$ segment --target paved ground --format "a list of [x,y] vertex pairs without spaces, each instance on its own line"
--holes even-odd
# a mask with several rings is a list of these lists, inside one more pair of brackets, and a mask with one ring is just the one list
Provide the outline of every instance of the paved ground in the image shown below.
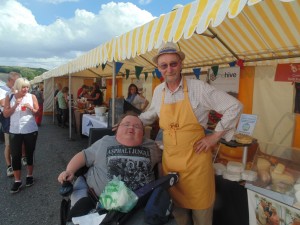
[[[4,157],[3,153],[4,149],[4,144],[0,144],[0,225],[56,225],[60,224],[59,219],[59,210],[61,198],[58,193],[60,185],[57,181],[57,176],[65,167],[72,156],[80,150],[87,146],[87,138],[82,138],[75,134],[73,136],[73,141],[69,141],[69,133],[68,129],[58,127],[52,123],[52,117],[47,116],[43,118],[42,125],[39,130],[39,134],[36,147],[35,156],[35,166],[34,170],[35,184],[31,187],[27,188],[24,186],[20,192],[13,195],[9,193],[13,180],[13,178],[6,177],[6,167],[4,161]],[[26,171],[24,167],[22,170],[22,175],[23,183],[25,183]]]

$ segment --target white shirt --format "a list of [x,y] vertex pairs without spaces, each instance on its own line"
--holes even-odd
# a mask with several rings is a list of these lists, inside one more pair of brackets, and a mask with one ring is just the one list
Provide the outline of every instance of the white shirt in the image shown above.
[[[7,95],[11,90],[7,85],[3,85],[5,86],[1,86],[0,89],[0,100],[5,99]],[[3,111],[3,107],[1,104],[0,107],[1,111]]]
[[134,98],[131,104],[136,107],[136,108],[140,110],[142,109],[142,105],[145,104],[146,100],[146,99],[137,94]]
[[[19,134],[23,134],[30,133],[34,132],[38,130],[38,127],[35,121],[35,118],[32,112],[28,108],[24,111],[21,110],[21,105],[28,103],[32,108],[33,106],[32,94],[28,93],[23,97],[23,98],[21,102],[15,110],[13,114],[11,115],[10,120],[10,133]],[[11,100],[10,105],[12,108],[15,104],[16,99],[14,95]]]
[[[215,88],[207,83],[200,80],[191,79],[187,79],[188,93],[190,102],[195,115],[198,120],[199,124],[205,128],[207,127],[208,115],[210,110],[214,110],[219,113],[223,114],[223,115],[220,121],[216,126],[215,131],[227,131],[224,136],[226,141],[230,141],[234,135],[237,122],[242,111],[243,106],[237,99],[223,91]],[[183,80],[181,80],[179,87],[173,92],[170,91],[166,85],[165,82],[159,85],[155,88],[151,104],[149,109],[145,112],[140,115],[140,119],[143,121],[144,125],[149,125],[153,123],[160,115],[160,111],[162,98],[162,93],[165,89],[165,104],[175,103],[184,99],[183,84]]]

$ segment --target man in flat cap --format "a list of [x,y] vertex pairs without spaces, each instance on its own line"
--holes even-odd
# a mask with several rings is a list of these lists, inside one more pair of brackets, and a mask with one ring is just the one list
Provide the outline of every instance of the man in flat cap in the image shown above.
[[[215,191],[214,172],[212,162],[212,154],[211,149],[222,137],[229,141],[234,134],[236,125],[242,110],[242,105],[237,99],[218,89],[200,80],[192,79],[185,79],[181,73],[185,56],[183,52],[179,50],[177,45],[173,43],[163,43],[158,50],[158,54],[152,60],[156,64],[165,81],[155,88],[150,108],[139,116],[145,125],[152,124],[158,117],[160,127],[163,131],[163,142],[164,148],[162,161],[164,174],[171,172],[178,172],[180,177],[179,182],[174,187],[170,188],[170,193],[174,201],[175,206],[173,213],[177,223],[181,225],[212,225],[212,220],[213,206],[215,198]],[[208,119],[209,110],[214,110],[223,115],[212,134],[206,136],[205,131]]]

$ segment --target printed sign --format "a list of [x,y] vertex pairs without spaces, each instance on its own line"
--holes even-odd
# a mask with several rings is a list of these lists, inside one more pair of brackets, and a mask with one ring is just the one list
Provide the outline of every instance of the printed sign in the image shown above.
[[239,123],[237,129],[237,133],[245,134],[251,136],[252,136],[257,120],[257,115],[249,114],[242,114],[240,118]]
[[300,82],[300,63],[290,63],[286,64],[278,64],[276,69],[275,80],[276,81],[295,82]]
[[217,88],[225,91],[228,92],[236,93],[236,95],[239,91],[240,68],[241,67],[229,67],[227,68],[219,68],[217,74],[215,75],[213,70],[211,68],[208,73],[209,83]]

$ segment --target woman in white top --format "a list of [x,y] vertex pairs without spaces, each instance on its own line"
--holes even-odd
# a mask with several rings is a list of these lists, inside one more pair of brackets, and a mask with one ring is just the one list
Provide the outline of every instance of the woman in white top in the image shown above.
[[15,181],[10,191],[11,193],[15,193],[19,191],[22,185],[21,176],[21,166],[22,148],[22,144],[24,141],[25,150],[27,158],[27,170],[26,185],[27,187],[32,186],[34,182],[33,177],[33,155],[35,148],[37,138],[38,134],[38,127],[35,121],[34,115],[39,109],[38,102],[35,96],[29,93],[30,84],[28,80],[24,78],[18,78],[15,82],[13,89],[15,90],[13,96],[10,101],[10,96],[7,96],[5,100],[4,111],[4,116],[10,118],[9,140],[10,144],[12,161],[12,166],[14,171],[14,175]]
[[127,96],[126,101],[133,105],[135,107],[143,112],[147,107],[149,103],[149,101],[143,97],[139,95],[138,91],[138,87],[134,84],[130,84],[128,88],[128,98]]

